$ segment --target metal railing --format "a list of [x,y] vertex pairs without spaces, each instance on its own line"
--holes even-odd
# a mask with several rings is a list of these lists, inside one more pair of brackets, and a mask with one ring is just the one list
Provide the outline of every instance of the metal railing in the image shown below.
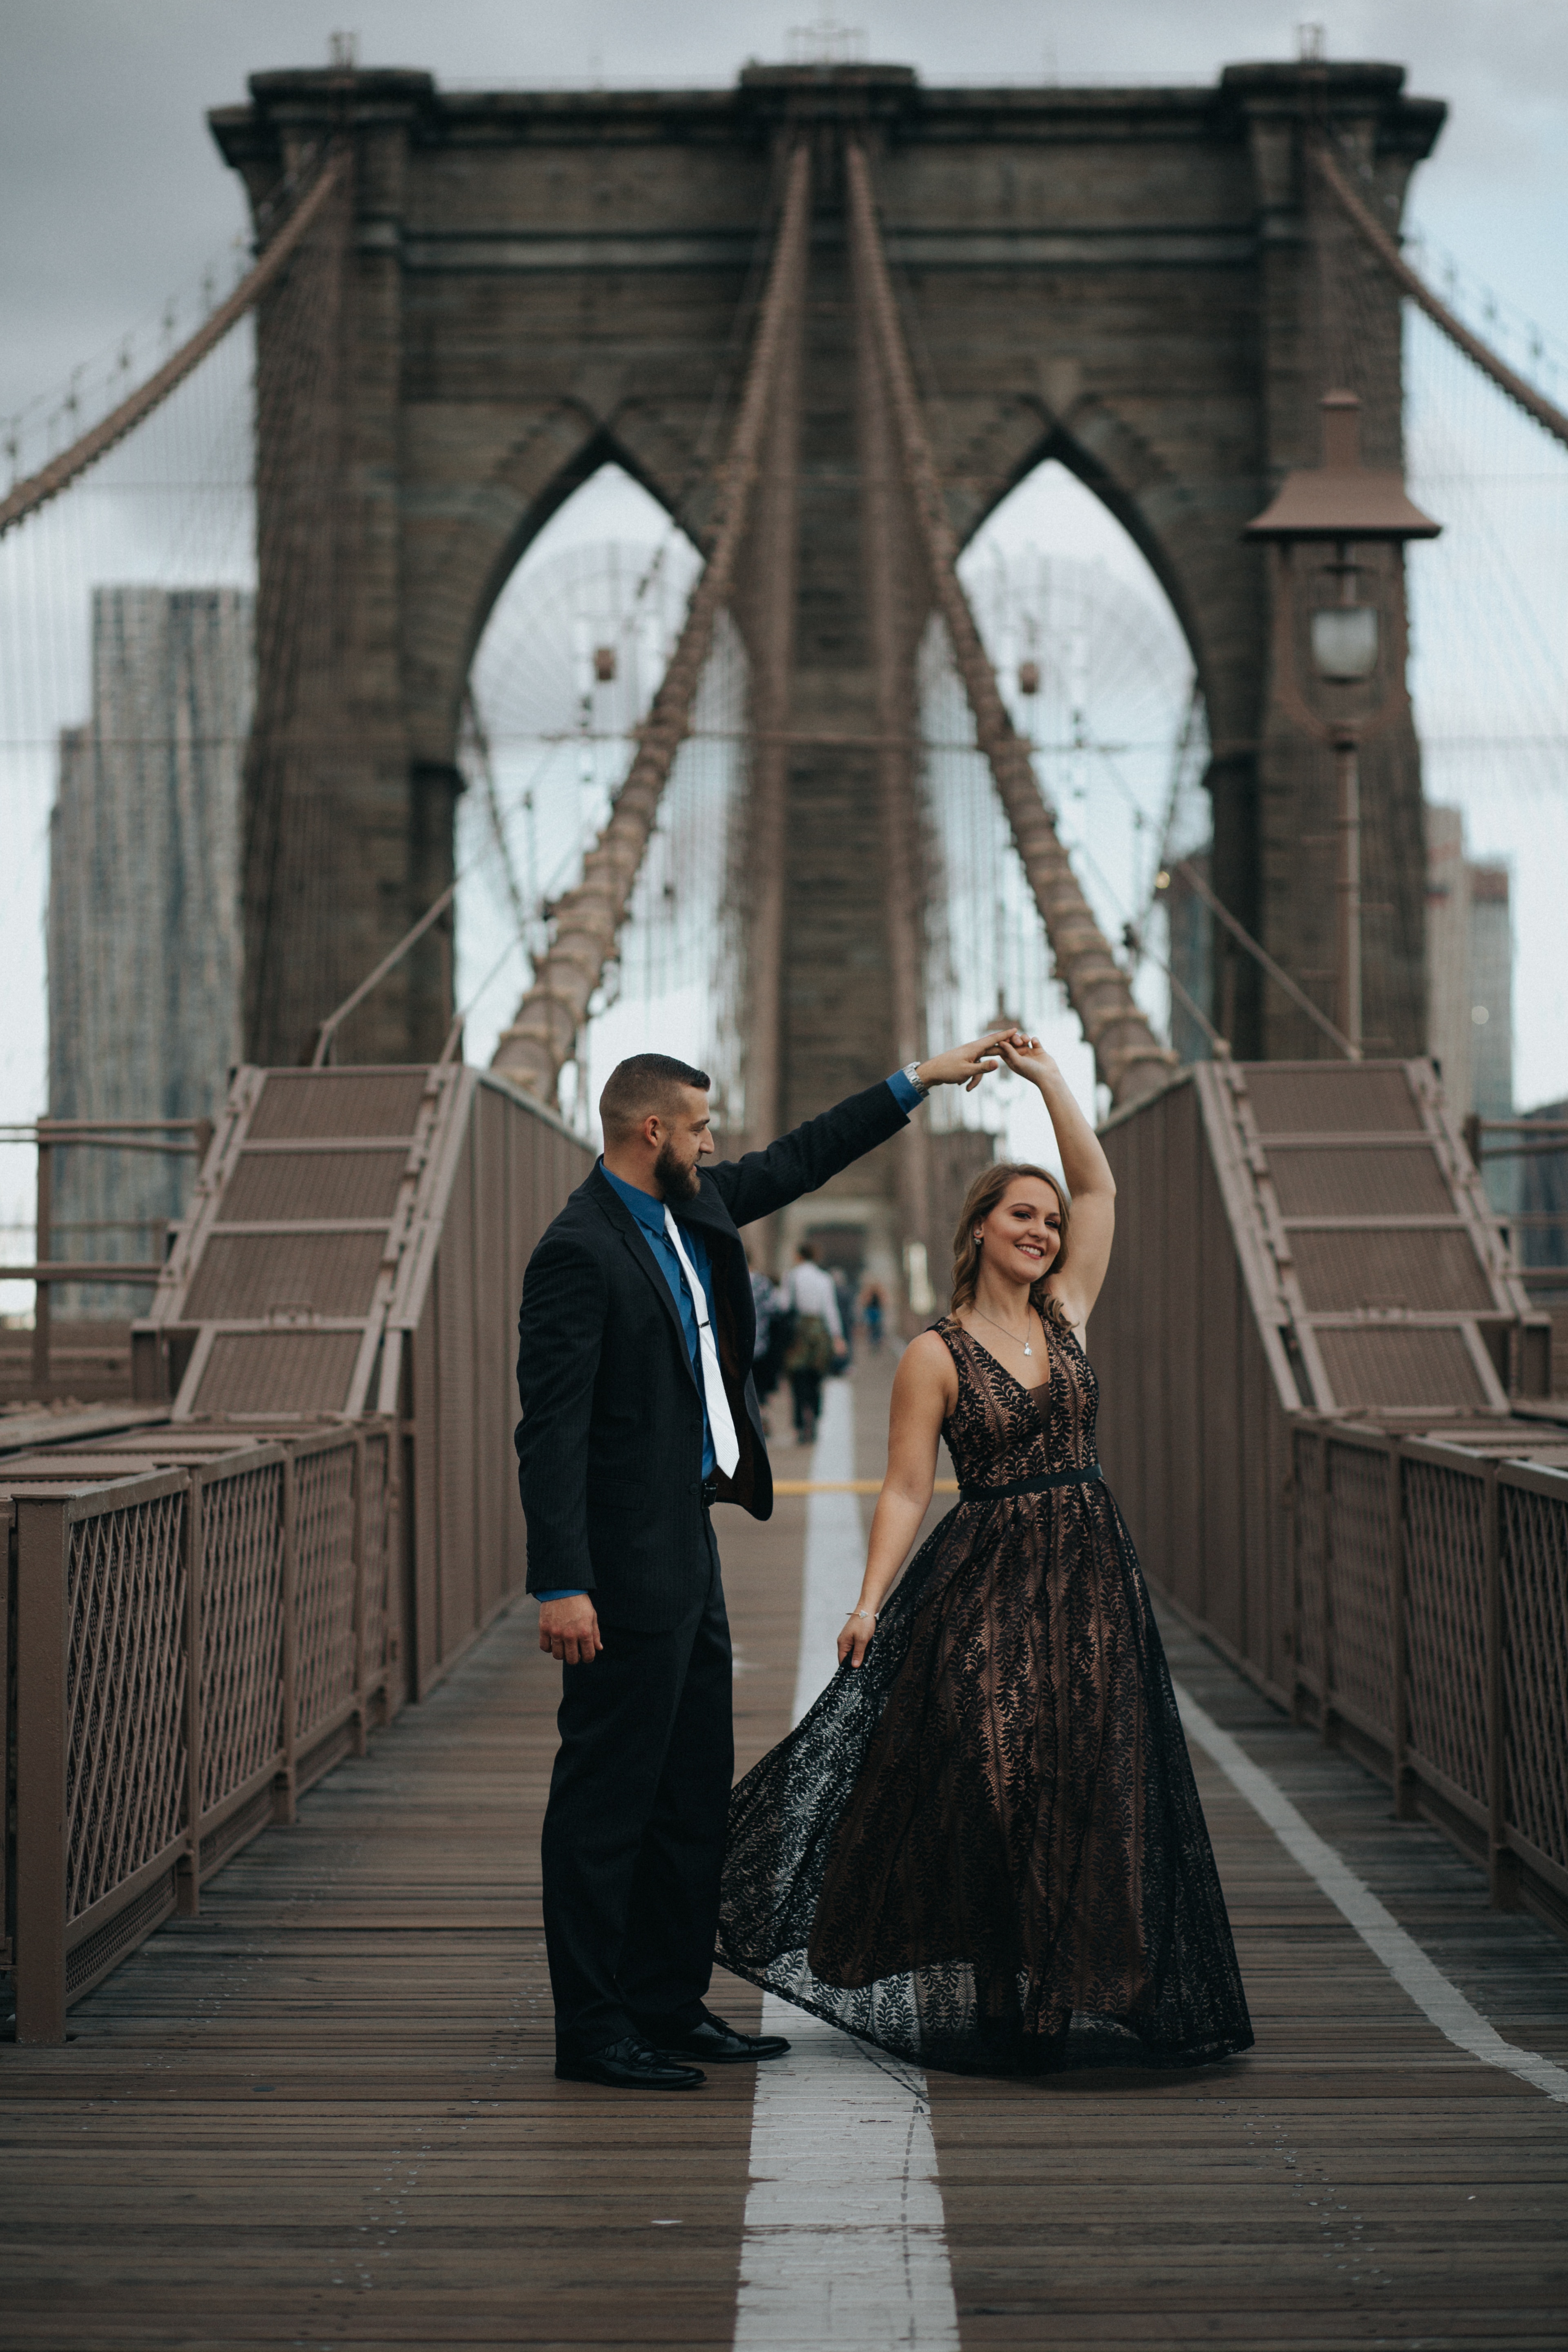
[[1391,1779],[1400,1816],[1426,1812],[1487,1861],[1493,1903],[1510,1907],[1528,1895],[1561,1926],[1568,1921],[1568,1474],[1522,1462],[1498,1462],[1446,1443],[1294,1416],[1292,1432],[1291,1591],[1295,1712],[1315,1712],[1327,1738],[1349,1725]]
[[364,1740],[402,1694],[395,1622],[398,1496],[392,1424],[371,1421],[279,1442],[237,1443],[235,1450],[89,1487],[72,1485],[72,1457],[16,1472],[5,1503],[13,1597],[3,1680],[8,1805],[4,1868],[20,2042],[62,2041],[67,2010],[173,1912],[196,1913],[203,1884],[269,1822],[293,1820],[297,1795]]
[[[142,1262],[121,1259],[63,1260],[54,1257],[54,1156],[57,1150],[89,1148],[194,1158],[198,1169],[211,1142],[215,1126],[209,1118],[135,1120],[43,1118],[25,1126],[0,1128],[0,1142],[33,1145],[37,1152],[33,1262],[0,1265],[0,1281],[28,1281],[36,1286],[30,1381],[39,1402],[47,1400],[51,1390],[52,1287],[84,1283],[143,1290],[154,1288],[163,1272],[163,1255]],[[150,1231],[159,1220],[123,1220],[117,1229]]]

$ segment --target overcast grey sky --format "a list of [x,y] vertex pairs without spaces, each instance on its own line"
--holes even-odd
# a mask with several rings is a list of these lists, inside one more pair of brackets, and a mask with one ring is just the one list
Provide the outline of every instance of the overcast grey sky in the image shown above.
[[[0,415],[47,393],[198,277],[244,226],[239,191],[205,129],[205,109],[243,100],[247,72],[324,61],[334,29],[356,31],[363,62],[428,68],[442,81],[496,86],[588,82],[727,83],[746,58],[784,58],[791,26],[821,14],[814,0],[576,0],[554,9],[504,0],[0,0],[0,180],[5,233],[0,244]],[[1435,157],[1417,176],[1415,208],[1428,231],[1556,337],[1568,339],[1568,0],[1102,0],[1093,8],[1058,0],[853,0],[834,13],[865,30],[871,56],[914,65],[926,80],[1210,81],[1227,61],[1293,56],[1301,16],[1323,21],[1330,56],[1404,62],[1414,91],[1445,97],[1454,110]]]
[[[0,0],[0,419],[37,401],[51,408],[79,362],[98,378],[129,331],[139,330],[137,373],[157,353],[157,319],[171,296],[193,295],[208,267],[230,276],[247,230],[239,184],[222,163],[205,124],[207,108],[243,100],[251,71],[325,62],[334,31],[357,34],[362,63],[423,68],[448,85],[728,84],[746,58],[784,59],[792,28],[820,13],[818,0],[578,0],[553,9],[508,0]],[[1412,212],[1430,238],[1564,348],[1568,335],[1568,0],[1100,0],[1094,8],[1055,0],[851,0],[842,12],[876,59],[913,65],[926,81],[1212,82],[1226,62],[1294,57],[1302,16],[1322,21],[1329,57],[1402,62],[1413,92],[1447,99],[1451,116],[1433,160],[1416,174]],[[1521,1099],[1568,1092],[1568,972],[1561,955],[1562,882],[1568,870],[1568,788],[1555,766],[1536,792],[1489,790],[1482,773],[1439,785],[1468,804],[1473,850],[1510,859],[1515,873]],[[0,1034],[0,1108],[21,1117],[37,1108],[43,1066],[42,908],[52,766],[37,755],[0,808],[0,929],[6,937],[12,1019]],[[1491,679],[1484,733],[1524,726],[1501,672],[1494,677],[1474,610],[1464,613],[1454,674]],[[47,648],[60,675],[38,743],[85,708],[79,642]],[[1448,547],[1462,551],[1458,485],[1447,485]]]

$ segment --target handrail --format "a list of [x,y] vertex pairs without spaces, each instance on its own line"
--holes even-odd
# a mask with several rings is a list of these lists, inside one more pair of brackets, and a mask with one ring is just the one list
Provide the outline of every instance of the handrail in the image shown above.
[[[58,1150],[82,1148],[148,1152],[205,1160],[215,1130],[210,1118],[149,1119],[56,1119],[46,1116],[25,1127],[20,1122],[0,1125],[0,1144],[32,1142],[37,1150],[34,1263],[0,1267],[0,1280],[30,1281],[36,1292],[29,1378],[40,1402],[47,1398],[51,1381],[52,1286],[78,1282],[100,1283],[106,1286],[156,1287],[164,1269],[162,1263],[124,1260],[58,1260],[49,1255],[53,1225],[53,1153]],[[139,1221],[166,1230],[164,1219]],[[188,1133],[189,1143],[164,1139]]]
[[454,899],[462,876],[458,876],[379,963],[320,1025],[309,1066],[318,1069],[326,1066],[332,1041],[342,1022],[363,1001],[438,919]]

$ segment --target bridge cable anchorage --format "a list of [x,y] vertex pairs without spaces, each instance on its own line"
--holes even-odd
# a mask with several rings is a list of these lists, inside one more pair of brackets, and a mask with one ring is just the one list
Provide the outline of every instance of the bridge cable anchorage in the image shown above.
[[810,198],[810,148],[802,141],[791,153],[780,230],[729,454],[717,474],[710,552],[691,593],[682,630],[609,819],[584,859],[582,881],[555,904],[553,937],[510,1026],[501,1033],[490,1065],[525,1093],[552,1104],[561,1070],[576,1052],[576,1040],[625,918],[677,751],[689,733],[693,705],[720,613],[729,600],[760,464],[762,440],[777,375],[784,333],[805,263]]
[[1029,751],[1012,725],[957,569],[958,548],[921,410],[877,222],[867,157],[858,142],[848,140],[844,152],[857,282],[869,309],[900,447],[908,488],[935,600],[944,621],[984,753],[1051,947],[1057,971],[1095,1055],[1097,1072],[1118,1107],[1157,1090],[1173,1065],[1174,1055],[1159,1043],[1071,869],[1068,855],[1042,800]]
[[16,485],[0,502],[0,536],[59,494],[145,420],[224,339],[266,292],[321,213],[351,164],[348,149],[329,149],[318,173],[239,284],[167,361],[112,410],[37,472]]
[[1568,415],[1510,368],[1488,344],[1471,332],[1402,256],[1394,241],[1350,184],[1323,138],[1310,139],[1307,150],[1327,189],[1369,247],[1406,295],[1490,381],[1562,445],[1568,447]]

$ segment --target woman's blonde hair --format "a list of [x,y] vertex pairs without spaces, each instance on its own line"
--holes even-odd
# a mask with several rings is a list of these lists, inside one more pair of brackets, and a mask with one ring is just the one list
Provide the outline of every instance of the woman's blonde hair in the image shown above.
[[974,1302],[982,1257],[982,1246],[975,1237],[975,1228],[988,1218],[1017,1179],[1038,1180],[1051,1188],[1060,1206],[1060,1246],[1045,1275],[1030,1286],[1029,1301],[1038,1314],[1065,1334],[1071,1327],[1056,1296],[1046,1286],[1049,1276],[1060,1271],[1068,1260],[1070,1205],[1061,1182],[1048,1171],[1032,1163],[999,1161],[984,1171],[970,1186],[953,1237],[952,1283],[950,1313]]

